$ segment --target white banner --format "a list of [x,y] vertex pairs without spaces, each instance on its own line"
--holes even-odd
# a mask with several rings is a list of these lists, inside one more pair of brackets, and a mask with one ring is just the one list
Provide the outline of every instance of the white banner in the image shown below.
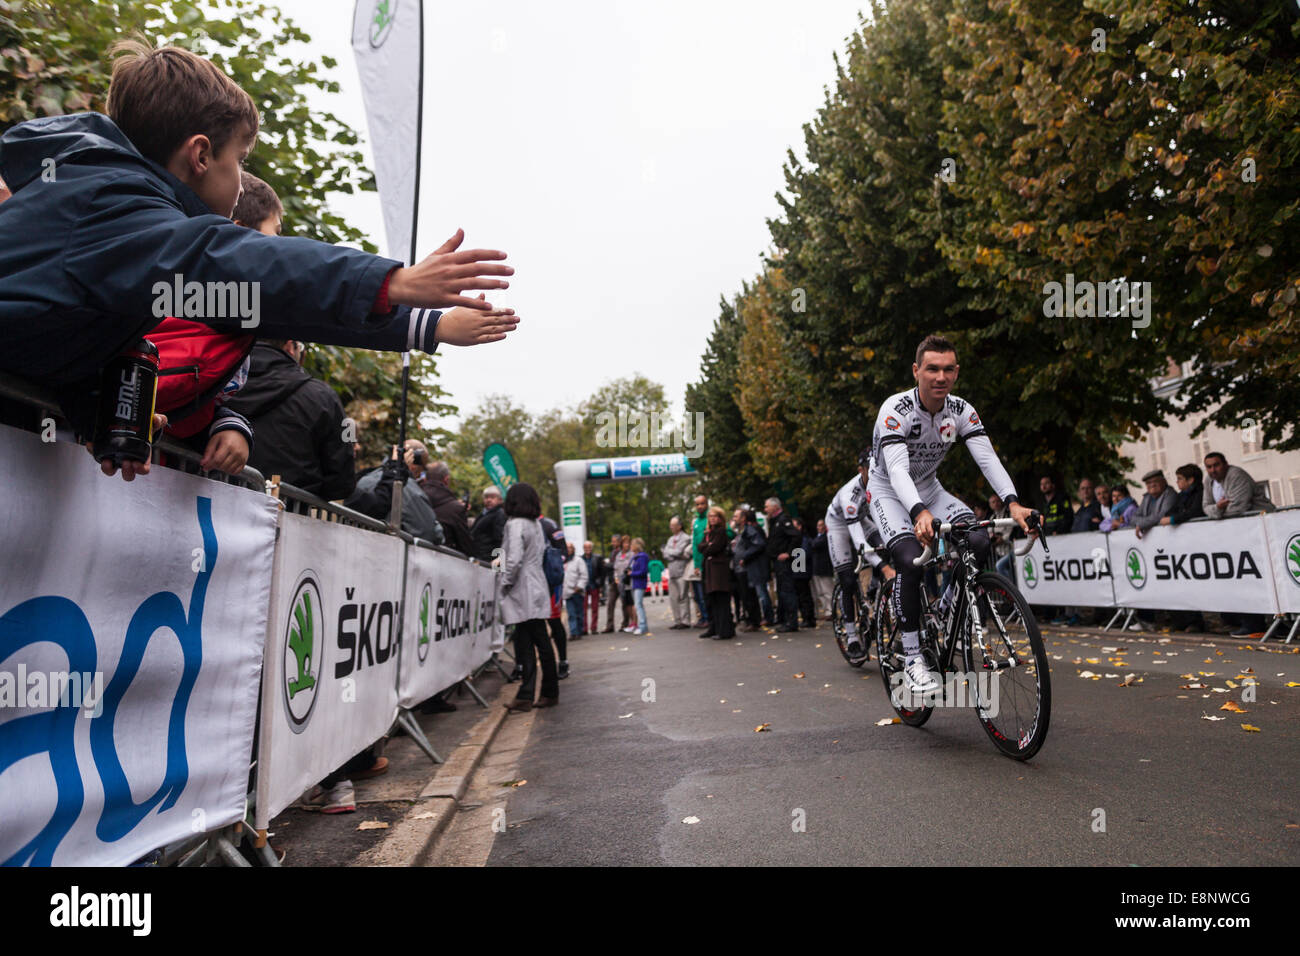
[[404,640],[398,698],[401,706],[410,708],[469,676],[473,670],[489,659],[498,616],[495,571],[428,548],[408,547]]
[[383,211],[389,257],[410,263],[418,182],[422,28],[421,0],[357,0],[354,13],[352,40],[368,121],[376,180]]
[[260,828],[308,789],[380,738],[396,717],[404,543],[396,537],[285,513],[281,521],[267,631],[259,748],[256,825]]
[[1173,526],[1156,526],[1139,540],[1133,530],[1112,531],[1107,537],[1117,606],[1151,609],[1187,609],[1272,614],[1276,603],[1270,556],[1261,515],[1219,520],[1199,520]]
[[1049,536],[1046,541],[1051,553],[1045,553],[1041,543],[1036,543],[1027,555],[1013,559],[1017,572],[1017,580],[1023,594],[1031,604],[1100,607],[1113,607],[1112,573],[1108,555],[1106,535],[1098,532],[1083,532],[1074,534]]
[[1269,562],[1272,566],[1279,611],[1300,613],[1300,508],[1292,508],[1265,515],[1263,519],[1268,543]]
[[275,504],[267,495],[157,467],[130,483],[105,477],[83,448],[0,426],[2,552],[0,556],[0,864],[122,866],[169,842],[240,820],[244,815],[274,545]]

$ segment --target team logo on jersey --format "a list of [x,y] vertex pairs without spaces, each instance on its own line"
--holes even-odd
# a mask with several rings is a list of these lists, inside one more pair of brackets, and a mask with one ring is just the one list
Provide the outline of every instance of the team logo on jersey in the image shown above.
[[857,505],[850,503],[845,505],[845,513],[848,518],[855,518],[857,515]]
[[968,419],[971,425],[978,425],[980,422],[979,415],[975,412],[973,410]]
[[900,430],[901,424],[898,420],[891,416],[886,416],[885,423],[886,427],[892,430]]
[[946,443],[950,443],[954,441],[956,436],[956,423],[950,418],[946,418],[940,423],[939,430],[939,437]]

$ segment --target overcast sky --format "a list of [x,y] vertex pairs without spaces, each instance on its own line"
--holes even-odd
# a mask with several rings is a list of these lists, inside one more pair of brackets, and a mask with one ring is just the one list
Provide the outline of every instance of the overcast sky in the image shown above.
[[[576,403],[608,379],[640,373],[664,385],[675,414],[682,411],[686,385],[695,380],[720,295],[731,296],[756,273],[769,242],[766,219],[775,215],[787,148],[802,154],[802,125],[812,120],[835,73],[832,57],[858,25],[861,0],[822,0],[797,6],[785,0],[583,0],[546,4],[525,0],[472,4],[425,0],[425,112],[419,237],[422,256],[463,226],[467,245],[504,249],[516,271],[510,291],[490,297],[523,317],[519,329],[503,342],[468,349],[446,348],[439,361],[442,383],[463,414],[471,413],[486,394],[503,391],[534,411]],[[334,56],[342,92],[318,101],[369,141],[350,39],[350,0],[278,0],[282,10],[311,36],[310,57]],[[378,198],[339,196],[334,207],[386,250]]]

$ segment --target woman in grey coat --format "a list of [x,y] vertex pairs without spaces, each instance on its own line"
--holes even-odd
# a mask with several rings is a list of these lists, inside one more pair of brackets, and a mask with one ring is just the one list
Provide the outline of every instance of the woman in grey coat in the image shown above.
[[[511,711],[526,711],[534,707],[554,706],[558,700],[558,671],[547,625],[551,612],[550,592],[543,569],[544,536],[539,521],[541,506],[538,495],[531,485],[516,482],[507,490],[504,507],[506,521],[502,546],[502,593],[501,610],[503,623],[515,625],[513,639],[516,662],[523,672],[517,698],[507,706]],[[534,706],[533,695],[537,668],[536,657],[541,659],[542,680],[539,696]]]

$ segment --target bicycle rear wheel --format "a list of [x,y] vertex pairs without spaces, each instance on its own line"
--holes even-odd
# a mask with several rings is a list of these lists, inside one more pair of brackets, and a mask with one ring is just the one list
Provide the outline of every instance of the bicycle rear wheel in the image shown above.
[[876,612],[872,623],[880,669],[885,691],[893,708],[901,720],[908,725],[919,727],[927,721],[933,712],[933,706],[923,706],[914,708],[906,706],[908,696],[903,691],[903,672],[906,661],[901,635],[892,607],[892,594],[897,578],[892,578],[882,583],[876,603]]
[[1050,715],[1050,676],[1048,660],[1036,618],[1015,585],[1004,576],[986,570],[976,577],[975,586],[978,613],[983,630],[982,639],[971,639],[971,662],[977,678],[974,682],[978,718],[990,738],[1001,752],[1015,759],[1028,760],[1038,752],[1046,737]]
[[837,581],[834,586],[832,598],[832,627],[836,642],[843,657],[852,667],[860,667],[864,665],[869,657],[866,634],[863,625],[863,615],[859,613],[857,624],[859,639],[863,647],[863,654],[859,657],[852,657],[848,651],[846,631],[844,625],[844,615],[842,605],[842,585]]

